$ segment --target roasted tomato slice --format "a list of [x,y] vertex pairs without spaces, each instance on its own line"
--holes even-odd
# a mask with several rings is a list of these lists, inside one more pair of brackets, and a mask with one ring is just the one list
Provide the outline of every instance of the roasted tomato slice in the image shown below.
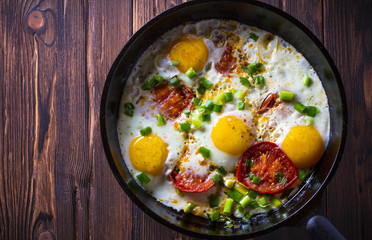
[[207,176],[203,177],[199,176],[190,171],[191,172],[180,172],[175,170],[171,172],[170,177],[174,185],[179,189],[186,192],[203,192],[207,190],[212,187],[215,183],[212,178],[212,176],[216,173],[212,172]]
[[272,108],[274,106],[276,99],[278,96],[278,94],[276,93],[271,93],[266,96],[266,97],[263,101],[259,110],[258,109],[258,113],[263,113],[269,109],[267,108]]
[[153,100],[158,103],[158,107],[161,113],[169,118],[174,119],[178,117],[182,113],[184,109],[191,107],[191,103],[193,96],[192,92],[187,86],[183,85],[179,86],[180,87],[174,88],[170,83],[166,83],[158,86],[154,88],[153,93],[154,98]]
[[[297,179],[297,175],[296,170],[292,162],[288,157],[275,143],[269,142],[260,142],[250,147],[243,155],[242,154],[237,172],[238,181],[257,192],[264,194],[267,193],[274,194],[282,191]],[[261,181],[257,181],[257,177],[259,177]],[[253,181],[256,176],[256,183]],[[251,160],[253,160],[253,165],[251,165]]]
[[226,45],[226,49],[223,53],[221,58],[219,62],[215,64],[215,66],[216,70],[222,74],[226,75],[230,73],[236,68],[237,64],[236,65],[237,59],[238,58],[233,57],[233,51],[232,47],[228,42]]

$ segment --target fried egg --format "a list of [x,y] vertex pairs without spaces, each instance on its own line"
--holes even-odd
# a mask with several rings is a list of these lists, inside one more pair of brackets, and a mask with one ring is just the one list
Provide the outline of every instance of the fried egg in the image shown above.
[[[212,19],[181,25],[164,34],[143,53],[127,79],[120,106],[117,128],[122,155],[126,165],[138,183],[143,184],[135,177],[144,171],[151,181],[143,186],[152,196],[165,205],[181,212],[190,202],[197,206],[192,212],[196,215],[205,217],[213,210],[209,202],[213,194],[219,196],[219,211],[228,197],[226,193],[229,187],[217,184],[203,192],[194,192],[180,191],[170,177],[171,173],[177,171],[194,175],[201,179],[206,179],[221,167],[227,172],[222,181],[231,181],[237,183],[236,173],[239,162],[243,153],[254,144],[263,141],[273,142],[283,149],[297,169],[313,167],[321,157],[328,143],[329,129],[329,114],[327,97],[317,74],[305,58],[291,45],[278,36],[257,28],[233,21]],[[260,108],[268,94],[279,94],[281,90],[294,93],[294,100],[287,101],[276,98],[266,110],[260,113]],[[304,106],[314,106],[317,110],[316,116],[308,121],[309,117],[294,108],[298,101]],[[257,73],[247,72],[242,65],[248,67],[251,62],[263,64]],[[305,86],[303,82],[304,77],[311,78],[311,86]],[[151,126],[151,133],[141,134],[141,130]],[[195,98],[191,101],[187,96],[186,87]],[[206,109],[206,105],[212,102],[212,108]],[[159,120],[159,115],[164,118],[165,123]],[[159,92],[155,97],[154,89]],[[165,85],[174,87],[161,88]],[[179,86],[185,86],[182,91]],[[174,114],[167,115],[168,111]],[[262,79],[260,83],[258,77]]]

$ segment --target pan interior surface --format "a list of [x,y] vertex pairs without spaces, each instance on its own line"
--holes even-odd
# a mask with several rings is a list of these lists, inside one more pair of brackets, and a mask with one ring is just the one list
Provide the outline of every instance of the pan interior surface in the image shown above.
[[[305,205],[320,191],[324,188],[332,176],[340,160],[345,140],[347,114],[345,97],[339,74],[327,52],[322,45],[311,32],[296,20],[284,12],[265,4],[253,1],[193,1],[175,7],[164,12],[153,19],[132,36],[115,61],[108,75],[102,97],[101,108],[101,132],[104,146],[108,161],[119,183],[133,201],[144,211],[152,217],[167,226],[187,234],[207,238],[229,236],[242,237],[246,238],[268,232],[278,227],[296,213]],[[295,47],[309,61],[321,80],[329,101],[330,121],[330,133],[328,145],[322,158],[315,168],[312,174],[293,197],[280,209],[266,214],[253,216],[250,224],[242,224],[240,228],[234,229],[225,229],[222,223],[211,223],[209,220],[176,211],[163,205],[143,190],[135,181],[125,165],[122,157],[117,134],[117,121],[121,95],[125,86],[126,80],[141,54],[159,37],[173,27],[189,22],[197,21],[212,18],[233,20],[263,29],[280,36]]]

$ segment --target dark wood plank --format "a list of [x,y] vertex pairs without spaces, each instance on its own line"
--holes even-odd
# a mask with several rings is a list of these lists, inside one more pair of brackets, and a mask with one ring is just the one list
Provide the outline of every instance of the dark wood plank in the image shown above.
[[[54,3],[50,2],[38,6],[36,1],[4,1],[0,4],[1,48],[0,68],[2,79],[0,84],[1,98],[0,105],[2,112],[0,119],[1,130],[0,151],[0,239],[30,239],[40,237],[53,237],[56,233],[56,210],[55,187],[55,155],[57,145],[55,139],[57,130],[55,113],[57,100],[56,87],[58,80],[57,71],[58,60],[55,56],[58,51],[57,45],[52,44],[56,29],[53,23],[53,14],[43,11],[45,6],[54,7]],[[46,21],[51,24],[46,27]]]
[[372,9],[372,1],[342,1],[324,0],[324,41],[340,72],[344,85],[348,102],[349,122],[348,136],[344,156],[333,179],[328,188],[328,217],[347,239],[372,239],[371,223],[372,209],[372,150],[371,146],[372,138],[372,84],[371,80],[372,68],[372,27],[370,18]]
[[87,93],[89,101],[88,117],[89,141],[89,161],[92,161],[93,167],[89,198],[91,211],[89,216],[91,225],[90,229],[91,239],[133,239],[133,231],[135,224],[133,221],[133,204],[121,188],[114,177],[108,164],[102,148],[99,124],[99,114],[101,95],[106,76],[110,68],[112,63],[132,33],[132,5],[131,1],[114,0],[109,2],[101,1],[90,1],[88,6],[87,27],[87,53],[86,57],[87,61]]

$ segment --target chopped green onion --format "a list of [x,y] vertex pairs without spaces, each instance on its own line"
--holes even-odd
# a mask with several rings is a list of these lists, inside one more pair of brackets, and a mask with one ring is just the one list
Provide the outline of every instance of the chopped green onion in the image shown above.
[[298,102],[294,105],[294,109],[301,113],[304,113],[306,110],[306,105],[305,107],[302,103]]
[[247,213],[246,215],[245,213],[245,216],[243,218],[244,221],[248,221],[251,217],[251,215]]
[[213,194],[212,196],[211,194],[210,205],[211,208],[218,207],[219,203],[219,195],[215,194]]
[[248,195],[251,199],[255,199],[257,197],[257,193],[255,191],[251,190],[252,191],[249,191]]
[[197,74],[193,68],[190,68],[186,71],[185,75],[189,77],[190,79],[194,78]]
[[306,114],[311,117],[315,117],[316,115],[319,111],[317,107],[311,106],[307,106],[306,109]]
[[308,176],[310,172],[308,170],[304,169],[300,169],[297,173],[298,179],[301,179],[299,180],[304,181]]
[[304,79],[304,85],[308,87],[311,85],[312,81],[312,80],[309,76],[305,76]]
[[248,190],[244,187],[240,185],[237,185],[235,188],[236,192],[237,191],[244,196],[248,194]]
[[180,63],[177,61],[171,61],[171,65],[174,66],[178,66]]
[[261,178],[260,177],[254,176],[252,180],[252,182],[256,184],[260,184],[261,180]]
[[248,168],[249,166],[249,168],[253,167],[254,161],[253,159],[246,159],[246,167]]
[[251,202],[250,201],[250,206],[254,209],[258,209],[260,207],[258,202],[254,200]]
[[238,206],[238,211],[243,214],[245,214],[245,208],[242,206]]
[[158,114],[157,117],[157,126],[161,126],[166,125],[166,122],[164,116],[160,114]]
[[252,178],[256,176],[251,172],[249,172],[248,176],[250,180],[254,179]]
[[233,96],[232,92],[228,92],[224,93],[225,97],[225,101],[228,102],[233,100]]
[[202,96],[204,94],[206,90],[203,86],[199,86],[197,89],[198,93],[200,93]]
[[213,107],[213,111],[218,113],[222,112],[222,106],[220,105],[215,104]]
[[241,193],[234,189],[230,189],[227,193],[227,195],[235,201],[238,202],[240,201],[243,195]]
[[207,107],[205,106],[200,106],[196,109],[198,109],[198,112],[202,114],[207,112]]
[[281,90],[279,93],[279,98],[282,100],[289,101],[293,100],[294,97],[294,93],[293,92]]
[[162,81],[163,83],[164,79],[162,76],[158,75],[154,76],[153,76],[149,79],[142,85],[141,89],[147,91],[145,90],[150,90],[161,83]]
[[264,64],[260,63],[250,63],[248,67],[250,72],[253,74],[260,71],[263,71],[265,68]]
[[248,195],[251,199],[255,199],[257,196],[258,195],[257,192],[256,192],[253,190],[251,190],[248,194]]
[[251,87],[252,86],[249,80],[248,79],[248,78],[243,77],[239,77],[241,84],[244,85]]
[[223,166],[219,166],[217,169],[217,171],[221,176],[225,176],[227,173],[225,169],[224,170]]
[[235,93],[235,95],[239,98],[237,99],[243,100],[247,92],[247,90],[237,90]]
[[287,180],[283,173],[281,172],[277,172],[275,176],[275,180],[282,185],[285,185],[287,181]]
[[213,211],[213,212],[209,214],[209,219],[210,217],[211,221],[215,221],[218,220],[219,216],[219,212],[217,211]]
[[202,117],[202,122],[207,122],[211,121],[211,114],[203,114]]
[[207,89],[210,89],[212,87],[213,83],[208,80],[209,79],[203,78],[201,81],[201,86],[202,86]]
[[234,185],[234,181],[230,179],[226,179],[228,180],[225,180],[224,185],[229,188],[232,188]]
[[124,111],[127,116],[131,116],[132,117],[134,113],[135,106],[131,103],[125,103],[124,106]]
[[195,97],[192,99],[192,103],[196,105],[201,105],[202,101],[203,100]]
[[211,151],[208,149],[204,147],[200,147],[199,150],[199,151],[205,158],[209,158],[211,154]]
[[244,110],[245,106],[245,103],[243,102],[239,102],[238,105],[238,110]]
[[271,201],[271,204],[275,207],[277,208],[281,206],[282,204],[281,200],[277,198],[274,197]]
[[136,177],[140,183],[144,186],[148,184],[151,180],[145,172],[141,172],[140,174],[136,175]]
[[254,79],[256,80],[256,84],[258,84],[263,85],[265,82],[265,80],[263,76],[258,76]]
[[260,198],[259,197],[258,202],[261,208],[265,208],[271,205],[269,204],[271,203],[268,203],[266,198],[264,196]]
[[187,204],[184,209],[184,212],[188,213],[193,212],[191,211],[195,208],[195,204],[193,203],[187,203]]
[[249,35],[249,39],[250,38],[256,42],[258,40],[259,36],[258,37],[255,33],[251,32]]
[[201,127],[203,123],[201,117],[201,115],[199,113],[193,112],[191,114],[191,119],[192,123],[197,129]]
[[221,179],[220,175],[217,173],[215,174],[211,177],[214,182],[216,183],[220,181]]
[[252,72],[250,71],[248,67],[242,64],[241,67],[243,70],[244,71],[247,73],[249,73],[247,74],[253,78]]
[[191,111],[190,109],[186,109],[182,112],[184,112],[184,114],[188,115],[189,113],[190,115]]
[[180,86],[181,84],[177,77],[173,77],[170,81],[171,84],[176,88]]
[[244,208],[247,206],[248,206],[248,204],[252,201],[250,197],[248,195],[244,197],[240,200],[239,204],[240,203]]
[[312,117],[307,116],[305,119],[305,124],[308,126],[310,126],[314,124],[314,118]]
[[181,131],[187,131],[191,130],[191,127],[189,122],[185,122],[187,123],[181,123],[180,126]]
[[214,106],[214,104],[212,100],[208,99],[205,104],[206,108],[210,111],[212,111]]
[[234,200],[232,199],[226,199],[224,206],[223,213],[228,214],[232,213],[231,212],[232,207]]
[[214,98],[213,103],[217,105],[223,105],[226,101],[225,95],[224,93],[220,93]]
[[140,130],[140,134],[143,136],[145,136],[151,133],[152,132],[152,128],[148,126],[149,127],[146,127]]

